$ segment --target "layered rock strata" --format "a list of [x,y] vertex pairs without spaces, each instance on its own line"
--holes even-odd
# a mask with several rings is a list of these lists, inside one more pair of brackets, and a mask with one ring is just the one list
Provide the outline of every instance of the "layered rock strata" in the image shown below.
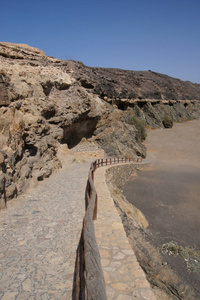
[[54,169],[60,168],[62,164],[57,155],[60,145],[66,144],[71,151],[85,138],[89,144],[95,144],[99,149],[103,149],[108,156],[129,156],[136,154],[145,157],[145,147],[141,144],[145,136],[139,130],[144,124],[154,127],[163,126],[163,119],[166,114],[176,121],[180,121],[200,117],[200,85],[182,81],[149,71],[145,72],[139,72],[111,69],[106,69],[86,67],[80,62],[61,60],[46,56],[41,50],[23,44],[0,43],[0,151],[1,168],[0,181],[1,207],[5,206],[5,202],[19,193],[33,180],[41,180],[50,176]]

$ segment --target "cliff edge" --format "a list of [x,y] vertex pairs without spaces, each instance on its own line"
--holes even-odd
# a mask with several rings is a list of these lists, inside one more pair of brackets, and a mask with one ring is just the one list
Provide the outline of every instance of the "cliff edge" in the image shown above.
[[145,157],[145,148],[142,144],[145,134],[144,129],[145,125],[156,127],[163,126],[163,118],[167,115],[175,121],[181,121],[200,117],[200,85],[183,81],[150,71],[139,72],[114,69],[108,69],[87,67],[80,62],[62,60],[47,56],[41,50],[22,44],[16,44],[0,42],[0,162],[1,166],[0,183],[0,207],[5,207],[5,198],[10,199],[22,191],[33,180],[38,181],[50,176],[54,169],[61,168],[62,164],[58,157],[58,149],[65,143],[71,152],[84,140],[88,146],[93,145],[105,151],[107,156],[130,156],[134,154]]

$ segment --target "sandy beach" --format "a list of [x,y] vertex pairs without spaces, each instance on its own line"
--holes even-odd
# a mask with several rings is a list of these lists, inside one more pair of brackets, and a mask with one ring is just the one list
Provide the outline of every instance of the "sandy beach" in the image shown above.
[[[145,143],[148,155],[147,158],[150,162],[138,175],[133,181],[129,181],[124,187],[123,191],[128,201],[142,211],[149,223],[145,231],[153,246],[161,252],[163,244],[174,242],[183,249],[186,247],[194,247],[196,252],[200,250],[200,236],[199,232],[200,228],[200,134],[200,120],[196,120],[174,125],[173,129],[166,129],[148,130],[148,136]],[[180,255],[172,256],[167,253],[162,255],[167,264],[182,278],[194,288],[198,298],[200,294],[200,271],[198,264],[196,270],[188,270],[188,263]]]

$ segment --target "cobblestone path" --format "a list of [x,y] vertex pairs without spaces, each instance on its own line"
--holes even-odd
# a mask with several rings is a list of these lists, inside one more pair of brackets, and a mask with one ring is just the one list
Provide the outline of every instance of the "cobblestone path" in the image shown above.
[[84,196],[89,167],[89,163],[80,165],[74,165],[61,170],[42,182],[34,189],[12,201],[8,202],[7,208],[0,211],[0,243],[1,247],[0,256],[0,300],[21,300],[26,299],[33,300],[46,300],[53,299],[66,300],[71,299],[73,275],[77,245],[79,241],[83,218],[85,210]]

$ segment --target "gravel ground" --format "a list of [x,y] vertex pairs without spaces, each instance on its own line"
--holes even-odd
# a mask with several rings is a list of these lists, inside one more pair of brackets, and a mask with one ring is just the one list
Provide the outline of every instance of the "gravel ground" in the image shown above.
[[[149,131],[146,144],[148,154],[147,158],[151,160],[151,164],[145,167],[143,171],[139,172],[138,177],[124,186],[124,194],[129,201],[142,211],[149,223],[149,227],[146,229],[146,233],[155,247],[161,250],[162,244],[174,241],[183,247],[195,245],[196,250],[200,250],[200,237],[199,233],[200,223],[200,158],[200,120],[195,120],[179,124],[175,124],[172,129],[161,129]],[[170,256],[166,253],[164,257],[167,263],[196,290],[197,298],[200,297],[200,272],[189,272],[187,266],[187,262],[178,256]]]

